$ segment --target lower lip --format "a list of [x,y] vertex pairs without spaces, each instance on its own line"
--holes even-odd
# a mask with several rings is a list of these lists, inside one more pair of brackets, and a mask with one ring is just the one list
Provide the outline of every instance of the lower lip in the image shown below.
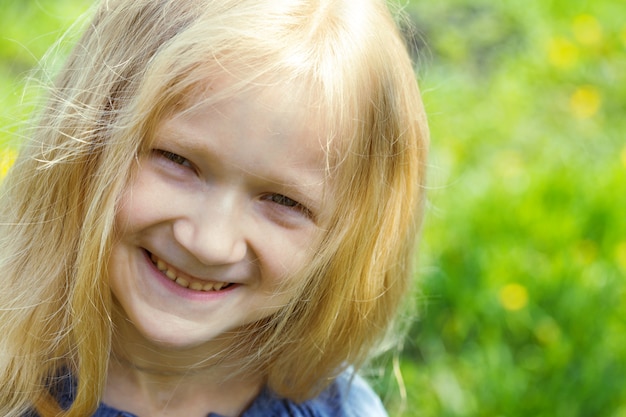
[[180,297],[195,301],[206,301],[213,300],[224,297],[239,287],[239,284],[231,284],[228,288],[217,291],[199,291],[188,289],[177,284],[168,278],[153,264],[147,251],[144,250],[144,257],[152,273],[161,284],[169,291]]

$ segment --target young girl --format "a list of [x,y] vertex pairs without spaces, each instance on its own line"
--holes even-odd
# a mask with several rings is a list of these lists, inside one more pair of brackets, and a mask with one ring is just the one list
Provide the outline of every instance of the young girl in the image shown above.
[[415,238],[421,220],[427,137],[427,127],[410,59],[384,0],[105,0],[60,73],[36,126],[4,183],[0,203],[0,263],[3,290],[0,294],[0,415],[5,416],[377,416],[386,414],[374,393],[356,373],[387,334],[409,283]]

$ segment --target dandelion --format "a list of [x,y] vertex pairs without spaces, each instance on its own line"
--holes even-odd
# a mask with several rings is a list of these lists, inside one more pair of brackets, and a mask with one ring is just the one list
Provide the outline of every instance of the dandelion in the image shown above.
[[5,177],[9,169],[15,161],[17,155],[15,151],[9,148],[5,148],[0,151],[0,180]]
[[599,111],[602,101],[600,93],[596,87],[590,85],[580,87],[573,93],[570,99],[570,108],[575,117],[582,119],[586,119],[592,117]]
[[578,48],[574,43],[567,39],[562,37],[556,37],[551,39],[548,45],[548,57],[549,61],[554,67],[561,68],[569,68],[575,65],[578,60],[579,54]]
[[520,310],[528,305],[528,293],[527,289],[523,285],[516,283],[510,283],[501,288],[499,294],[500,303],[506,310],[513,311]]
[[595,17],[589,14],[582,14],[575,17],[572,23],[572,28],[574,36],[579,43],[586,46],[594,46],[600,44],[603,38],[603,33],[601,25]]

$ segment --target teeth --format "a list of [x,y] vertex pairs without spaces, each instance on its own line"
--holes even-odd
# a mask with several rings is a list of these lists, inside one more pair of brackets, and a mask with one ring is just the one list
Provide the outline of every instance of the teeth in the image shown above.
[[183,278],[179,277],[177,278],[176,278],[175,282],[179,285],[186,288],[189,287],[189,282]]
[[223,282],[205,282],[201,283],[195,281],[190,283],[187,279],[177,276],[177,272],[173,269],[170,269],[166,263],[155,256],[151,254],[150,258],[159,271],[163,272],[170,280],[185,288],[197,291],[218,291],[230,284]]
[[163,261],[159,260],[158,259],[156,266],[157,264],[157,268],[161,271],[165,271],[167,270],[167,266],[166,265]]

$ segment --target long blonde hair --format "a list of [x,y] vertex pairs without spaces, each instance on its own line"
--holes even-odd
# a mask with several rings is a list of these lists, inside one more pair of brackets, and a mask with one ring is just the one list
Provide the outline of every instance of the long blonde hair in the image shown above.
[[[230,95],[272,77],[305,85],[322,126],[328,157],[328,175],[337,207],[328,221],[316,252],[302,273],[307,275],[293,300],[278,313],[245,329],[240,337],[249,339],[232,347],[229,354],[240,360],[244,369],[262,371],[272,391],[299,401],[320,391],[348,364],[361,366],[391,324],[410,282],[415,239],[422,219],[428,130],[415,77],[404,43],[384,0],[105,0],[57,78],[35,130],[3,184],[0,205],[0,267],[4,289],[0,295],[0,376],[3,386],[0,396],[0,414],[19,417],[32,408],[42,416],[83,416],[92,414],[102,394],[111,346],[111,298],[106,267],[115,232],[113,227],[118,199],[133,172],[135,156],[149,144],[155,125],[192,90],[226,71],[240,81],[231,87]],[[65,368],[77,379],[76,396],[69,410],[62,411],[49,391],[56,375]]]

